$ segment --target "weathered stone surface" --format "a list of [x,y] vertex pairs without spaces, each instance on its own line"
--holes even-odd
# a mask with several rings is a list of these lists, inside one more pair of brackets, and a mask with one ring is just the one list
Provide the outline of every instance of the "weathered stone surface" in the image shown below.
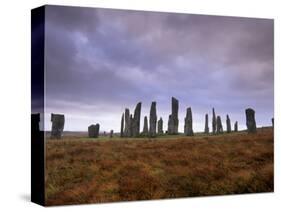
[[249,108],[245,110],[246,116],[246,123],[248,131],[248,133],[256,133],[256,126],[255,115],[255,111],[253,109]]
[[125,111],[125,124],[124,133],[124,137],[130,137],[131,133],[131,129],[130,118],[130,112],[128,108],[126,108]]
[[160,135],[164,134],[163,129],[163,120],[161,116],[160,119],[159,119],[157,124],[158,126],[158,134]]
[[124,137],[124,114],[123,112],[121,119],[121,124],[120,137]]
[[215,113],[215,109],[213,107],[212,112],[212,116],[213,114],[212,119],[212,133],[215,134],[217,130],[217,118]]
[[134,113],[134,115],[132,125],[132,136],[134,137],[138,137],[140,133],[140,125],[141,109],[141,102],[139,102],[136,106]]
[[272,127],[274,128],[274,118],[271,119],[272,123]]
[[189,136],[193,136],[194,135],[193,131],[192,122],[193,121],[192,118],[192,111],[190,107],[188,109],[187,107],[185,120],[184,131],[185,135]]
[[129,136],[127,137],[132,137],[133,133],[132,135],[133,131],[133,116],[134,115],[130,114],[130,118],[129,121],[130,119],[129,124]]
[[234,131],[237,132],[238,132],[238,122],[236,121],[234,125]]
[[208,119],[208,114],[205,114],[205,129],[204,130],[205,134],[209,134],[209,130]]
[[31,114],[31,132],[32,134],[36,134],[39,133],[40,130],[39,125],[40,119],[40,115],[39,113],[37,114]]
[[113,132],[115,131],[111,130],[110,133],[110,138],[114,137],[113,136]]
[[62,135],[64,127],[65,119],[65,118],[63,114],[51,114],[52,129],[51,134],[51,138],[58,139],[60,139]]
[[221,120],[221,117],[219,116],[217,116],[216,124],[217,126],[217,134],[219,134],[223,133],[223,128]]
[[227,114],[226,118],[227,132],[227,133],[231,133],[231,122],[229,117]]
[[144,118],[143,132],[142,134],[145,136],[148,136],[148,120],[146,115]]
[[90,125],[88,128],[88,136],[91,138],[97,138],[99,135],[99,131],[100,125],[98,124],[92,124],[94,125]]
[[155,137],[156,135],[156,129],[157,121],[156,106],[156,102],[152,102],[150,110],[149,126],[149,136],[151,137]]
[[172,98],[172,113],[169,117],[168,126],[168,133],[171,134],[178,134],[178,123],[179,125],[178,115],[179,103],[177,99],[173,97]]

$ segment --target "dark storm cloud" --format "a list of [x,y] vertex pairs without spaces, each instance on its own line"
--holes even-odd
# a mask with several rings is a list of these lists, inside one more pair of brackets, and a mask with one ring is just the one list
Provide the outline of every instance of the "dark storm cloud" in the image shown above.
[[264,19],[242,18],[148,12],[48,6],[46,16],[46,45],[47,109],[49,113],[53,111],[66,113],[70,117],[68,129],[81,129],[93,118],[87,118],[90,114],[101,121],[103,126],[119,131],[119,120],[121,113],[125,107],[133,108],[138,101],[143,101],[143,115],[147,115],[151,100],[156,100],[159,115],[166,119],[170,110],[170,97],[175,95],[180,101],[180,113],[183,117],[187,106],[192,106],[195,114],[195,126],[203,129],[202,117],[214,106],[222,115],[227,113],[232,114],[240,122],[244,122],[244,108],[250,106],[256,109],[259,114],[266,114],[260,120],[261,125],[268,124],[273,112],[273,20]]

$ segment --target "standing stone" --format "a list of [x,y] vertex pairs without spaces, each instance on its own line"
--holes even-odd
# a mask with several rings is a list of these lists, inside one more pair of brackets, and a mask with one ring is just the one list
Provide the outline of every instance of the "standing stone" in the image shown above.
[[124,137],[124,114],[123,112],[121,120],[121,124],[120,137]]
[[209,130],[208,121],[208,114],[205,114],[205,131],[204,129],[205,134],[209,134]]
[[223,128],[221,120],[221,117],[219,116],[217,116],[216,124],[217,126],[217,134],[219,134],[223,133]]
[[143,134],[144,136],[148,136],[148,123],[147,116],[145,116],[144,119]]
[[156,106],[156,102],[152,102],[150,110],[149,126],[149,136],[151,137],[155,137],[156,135],[156,129],[157,121]]
[[126,108],[125,111],[125,124],[124,133],[124,137],[130,137],[130,112],[128,108]]
[[256,126],[255,115],[255,111],[253,109],[249,108],[245,110],[246,116],[246,123],[248,131],[248,133],[256,133]]
[[194,135],[192,127],[192,111],[190,107],[188,108],[187,108],[185,120],[185,124],[184,129],[185,135],[189,136],[193,136]]
[[51,138],[59,139],[61,138],[64,127],[65,119],[64,115],[60,114],[51,114],[52,129],[51,134]]
[[91,125],[88,127],[88,136],[91,138],[97,138],[99,135],[99,131],[100,125],[98,124],[93,125],[95,124]]
[[130,114],[129,123],[129,133],[128,137],[132,137],[133,129],[133,116],[134,115]]
[[113,136],[113,132],[115,131],[111,130],[110,133],[110,138],[114,137]]
[[229,117],[227,114],[226,121],[227,129],[227,133],[231,133],[231,122]]
[[213,107],[212,112],[212,116],[213,114],[212,121],[212,133],[215,134],[217,130],[217,118],[215,113],[215,109]]
[[134,137],[138,137],[140,132],[140,125],[141,109],[141,102],[139,102],[136,106],[134,113],[133,121],[132,126],[132,136]]
[[236,121],[234,125],[234,131],[237,132],[238,132],[238,122]]
[[161,116],[160,119],[158,121],[158,134],[161,135],[164,133],[163,130],[163,121]]
[[178,134],[178,122],[179,124],[178,115],[179,103],[177,99],[173,97],[172,98],[172,113],[169,117],[168,126],[168,133],[171,134]]
[[272,127],[274,128],[274,118],[271,119],[272,123]]

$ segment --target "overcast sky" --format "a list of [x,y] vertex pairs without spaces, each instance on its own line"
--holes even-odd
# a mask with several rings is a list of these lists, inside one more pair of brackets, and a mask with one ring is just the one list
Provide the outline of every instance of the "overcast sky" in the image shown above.
[[179,131],[183,131],[183,123],[187,107],[192,107],[194,131],[203,131],[205,114],[208,113],[211,121],[211,108],[215,107],[217,115],[221,115],[224,128],[226,127],[226,114],[230,115],[231,122],[238,121],[240,129],[245,127],[245,108],[252,107],[256,112],[256,120],[258,126],[270,125],[274,107],[273,30],[273,20],[231,17],[194,15],[184,14],[86,8],[47,6],[46,13],[46,110],[47,114],[45,125],[48,131],[51,125],[50,118],[50,113],[62,113],[66,116],[65,130],[73,130],[86,131],[89,124],[100,123],[102,130],[119,132],[122,112],[128,107],[132,113],[137,102],[142,102],[141,121],[141,130],[143,125],[143,117],[149,114],[150,105],[152,101],[157,101],[157,114],[158,118],[162,117],[164,121],[164,129],[166,131],[168,116],[171,112],[171,97],[173,96],[179,100]]

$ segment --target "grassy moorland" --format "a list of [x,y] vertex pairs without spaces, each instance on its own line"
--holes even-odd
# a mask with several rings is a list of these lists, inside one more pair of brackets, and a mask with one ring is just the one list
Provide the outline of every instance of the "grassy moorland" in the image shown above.
[[193,137],[175,136],[165,136],[154,139],[140,138],[135,139],[131,138],[122,139],[117,137],[93,139],[73,136],[65,137],[61,140],[48,140],[46,147],[46,205],[74,204],[79,203],[94,203],[133,200],[140,200],[217,195],[263,192],[272,192],[274,187],[273,174],[273,133],[271,128],[259,129],[257,134],[252,135],[242,132],[212,136],[197,135]]

